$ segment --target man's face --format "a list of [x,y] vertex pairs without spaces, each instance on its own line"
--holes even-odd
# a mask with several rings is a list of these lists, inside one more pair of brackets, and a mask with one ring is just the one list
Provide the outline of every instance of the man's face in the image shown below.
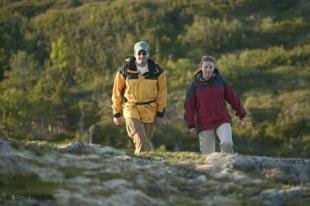
[[148,52],[144,50],[139,50],[141,51],[135,51],[135,54],[136,62],[141,65],[146,64],[149,57],[150,56]]

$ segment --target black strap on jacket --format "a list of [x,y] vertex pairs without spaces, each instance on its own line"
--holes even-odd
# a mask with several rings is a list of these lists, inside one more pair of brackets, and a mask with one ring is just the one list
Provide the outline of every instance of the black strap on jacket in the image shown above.
[[126,102],[130,104],[137,105],[145,105],[150,104],[154,102],[156,102],[156,100],[153,100],[145,102],[129,102],[125,99],[124,103],[125,102]]

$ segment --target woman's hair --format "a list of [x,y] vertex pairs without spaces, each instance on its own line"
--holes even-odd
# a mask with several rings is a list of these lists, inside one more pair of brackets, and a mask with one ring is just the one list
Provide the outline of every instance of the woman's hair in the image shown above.
[[203,55],[205,56],[202,56],[199,66],[199,70],[202,66],[203,62],[212,62],[214,65],[216,62],[216,58],[212,56],[207,55]]

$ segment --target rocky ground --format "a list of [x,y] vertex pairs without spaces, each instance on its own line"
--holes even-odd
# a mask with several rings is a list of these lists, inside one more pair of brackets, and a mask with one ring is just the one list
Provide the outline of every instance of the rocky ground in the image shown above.
[[202,205],[237,205],[270,205],[274,206],[287,205],[306,205],[310,200],[310,159],[289,159],[216,153],[209,155],[201,155],[197,153],[183,152],[160,152],[146,153],[139,156],[127,154],[123,151],[107,147],[77,143],[70,144],[65,147],[54,147],[35,144],[16,145],[0,139],[0,205],[86,205],[127,206],[146,205],[151,206],[182,205],[186,206],[193,205],[197,206]]

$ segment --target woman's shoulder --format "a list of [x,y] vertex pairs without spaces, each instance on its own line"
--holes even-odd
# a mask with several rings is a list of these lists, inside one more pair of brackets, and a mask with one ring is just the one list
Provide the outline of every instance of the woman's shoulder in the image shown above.
[[214,73],[214,76],[212,80],[212,85],[215,87],[219,87],[226,86],[227,84],[227,82],[223,76],[219,73]]

